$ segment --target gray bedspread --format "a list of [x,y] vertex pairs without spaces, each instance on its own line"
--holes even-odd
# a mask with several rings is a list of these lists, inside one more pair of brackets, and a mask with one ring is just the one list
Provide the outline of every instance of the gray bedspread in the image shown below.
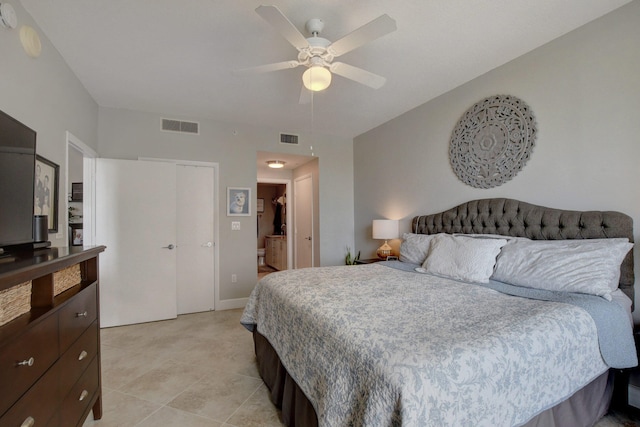
[[[599,344],[602,356],[606,364],[612,368],[623,369],[637,366],[638,362],[632,326],[627,320],[629,315],[624,308],[614,301],[610,301],[598,296],[583,294],[552,291],[522,287],[492,280],[486,284],[477,284],[510,295],[546,301],[554,301],[574,305],[582,308],[588,312],[593,319],[597,327]],[[382,263],[389,267],[407,271],[414,271],[418,265],[396,261]]]
[[374,264],[359,266],[329,267],[285,271],[271,274],[259,282],[249,300],[241,321],[250,331],[255,327],[273,346],[287,370],[314,406],[320,426],[445,426],[511,426],[520,424],[568,397],[609,368],[600,354],[596,323],[583,308],[561,302],[514,297],[489,288]]

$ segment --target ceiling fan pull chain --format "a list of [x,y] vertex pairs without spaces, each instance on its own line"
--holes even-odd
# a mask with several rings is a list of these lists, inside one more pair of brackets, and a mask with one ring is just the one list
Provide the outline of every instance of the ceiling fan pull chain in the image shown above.
[[314,92],[310,90],[311,94],[311,140],[310,147],[311,155],[313,158],[314,154],[313,150],[314,124]]

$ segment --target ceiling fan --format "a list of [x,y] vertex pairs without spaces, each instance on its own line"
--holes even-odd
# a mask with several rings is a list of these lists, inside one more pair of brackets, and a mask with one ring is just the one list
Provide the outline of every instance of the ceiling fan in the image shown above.
[[383,86],[386,80],[385,78],[360,68],[340,62],[334,62],[334,59],[363,45],[396,30],[396,21],[385,14],[362,26],[338,40],[333,42],[319,36],[324,26],[323,20],[316,18],[310,19],[305,26],[311,37],[305,38],[301,33],[276,6],[262,6],[257,7],[255,11],[299,51],[297,59],[243,69],[242,72],[268,72],[306,66],[307,68],[302,77],[304,85],[300,103],[304,103],[305,93],[305,88],[311,91],[319,91],[325,89],[330,85],[332,73],[336,74],[372,88],[377,89]]

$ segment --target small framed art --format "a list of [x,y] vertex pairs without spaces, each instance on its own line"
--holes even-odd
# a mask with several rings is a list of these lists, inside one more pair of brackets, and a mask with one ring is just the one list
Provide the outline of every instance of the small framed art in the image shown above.
[[59,176],[59,165],[56,164],[38,155],[36,155],[36,161],[34,198],[34,215],[48,215],[48,233],[58,233],[58,198]]
[[82,224],[69,224],[69,240],[71,246],[83,246],[83,231]]
[[227,216],[251,216],[251,188],[235,187],[227,187]]

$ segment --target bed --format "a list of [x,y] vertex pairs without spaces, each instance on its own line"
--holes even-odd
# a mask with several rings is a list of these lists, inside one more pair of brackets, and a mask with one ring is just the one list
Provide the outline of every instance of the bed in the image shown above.
[[401,247],[401,262],[291,270],[268,275],[255,286],[240,322],[253,333],[258,368],[275,404],[281,409],[284,423],[290,426],[410,426],[417,425],[558,426],[591,425],[607,412],[612,393],[612,371],[637,365],[631,314],[634,291],[632,218],[619,212],[582,212],[552,209],[509,199],[486,199],[467,202],[441,213],[415,217]]

